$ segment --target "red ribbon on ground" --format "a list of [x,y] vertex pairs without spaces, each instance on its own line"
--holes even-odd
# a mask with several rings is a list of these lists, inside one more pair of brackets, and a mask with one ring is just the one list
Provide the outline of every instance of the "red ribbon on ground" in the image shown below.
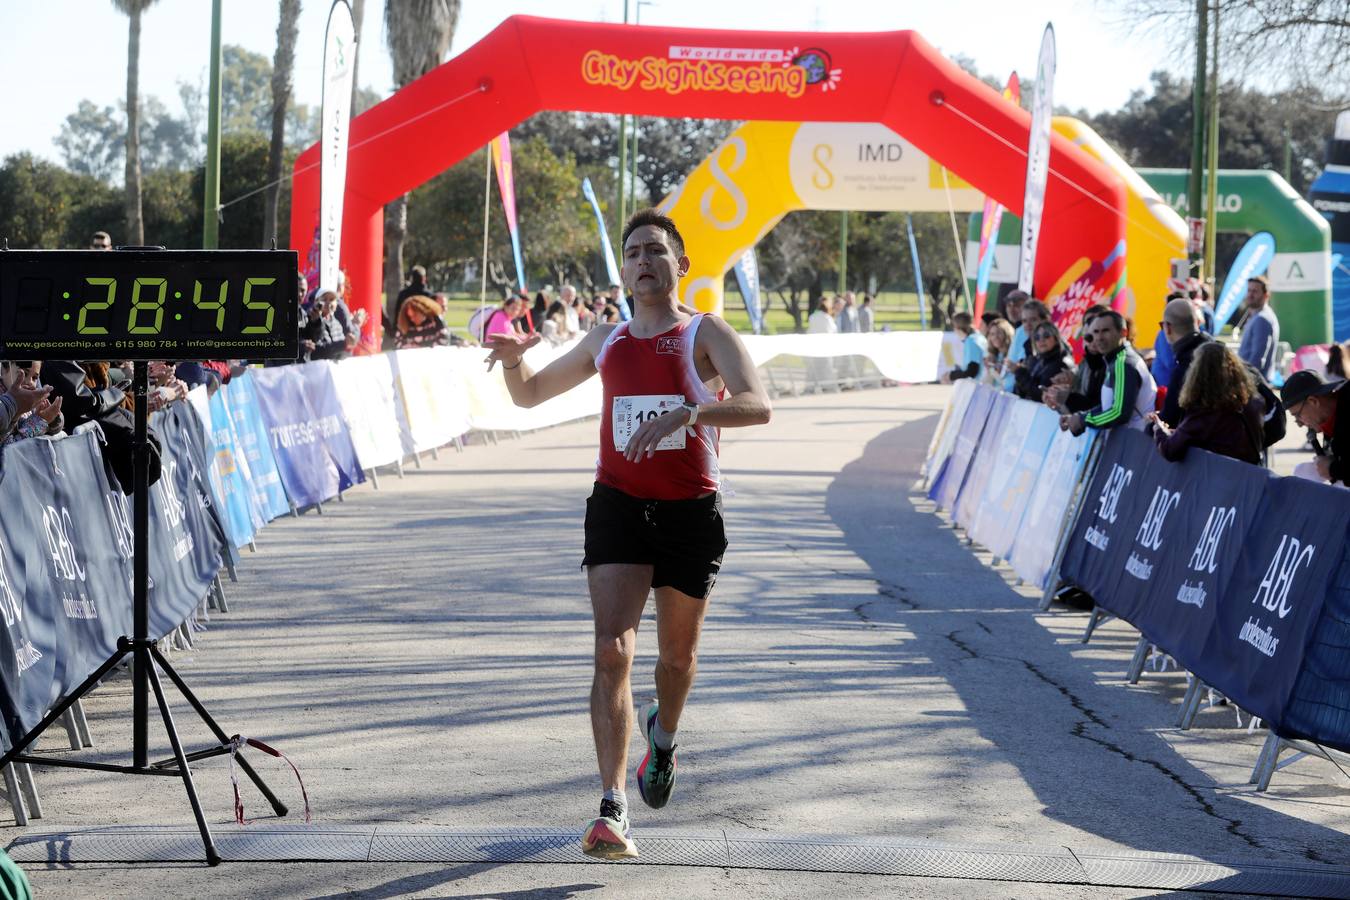
[[235,768],[235,756],[245,746],[252,747],[286,762],[295,774],[300,787],[304,804],[304,818],[306,825],[311,822],[311,808],[300,772],[293,762],[283,753],[259,740],[235,735],[230,740],[230,778],[233,786],[235,819],[238,825],[250,824],[245,818],[244,809]]

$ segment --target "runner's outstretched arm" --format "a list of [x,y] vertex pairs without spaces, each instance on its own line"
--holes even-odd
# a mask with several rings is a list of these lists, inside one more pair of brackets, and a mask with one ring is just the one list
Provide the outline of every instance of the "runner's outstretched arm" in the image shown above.
[[527,338],[519,335],[495,334],[488,336],[487,342],[492,351],[487,360],[489,372],[497,362],[502,362],[506,385],[514,403],[527,409],[536,406],[579,385],[596,373],[595,358],[604,341],[614,326],[602,326],[589,331],[576,346],[537,373],[523,362],[523,354],[542,340],[538,333]]

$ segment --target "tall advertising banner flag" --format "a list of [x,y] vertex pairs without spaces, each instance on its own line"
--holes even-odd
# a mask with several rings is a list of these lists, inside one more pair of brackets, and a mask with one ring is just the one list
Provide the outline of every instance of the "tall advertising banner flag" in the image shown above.
[[749,248],[735,263],[734,270],[740,292],[744,300],[754,334],[763,334],[763,318],[760,295],[760,281],[756,256],[753,248]]
[[908,241],[912,259],[915,278],[917,299],[921,329],[926,330],[927,326],[926,304],[924,295],[922,275],[916,241],[912,221],[912,216],[908,213],[906,218]]
[[623,321],[631,320],[631,311],[623,294],[621,277],[607,233],[603,216],[598,200],[588,177],[582,181],[582,193],[591,205],[597,220],[598,233],[608,277],[612,285],[619,285],[621,289],[617,304]]
[[1033,290],[1034,265],[1044,206],[1049,164],[1051,123],[1053,108],[1053,82],[1056,65],[1056,56],[1053,26],[1048,22],[1043,35],[1034,88],[1032,107],[1032,119],[1027,156],[1027,173],[1022,221],[1021,257],[1018,284],[1019,289],[1031,294]]
[[334,0],[328,19],[325,42],[322,101],[320,224],[319,290],[340,291],[342,286],[339,272],[344,196],[347,173],[348,139],[353,77],[356,58],[353,18],[347,0]]
[[1277,244],[1270,232],[1262,231],[1253,235],[1241,249],[1230,267],[1215,309],[1215,328],[1216,334],[1226,325],[1244,298],[1248,279],[1264,274],[1274,259]]
[[[974,319],[979,322],[983,314],[994,258],[994,252],[1003,214],[1005,208],[991,197],[986,196],[983,203],[974,306]],[[1004,99],[1020,106],[1020,82],[1015,71],[1011,74],[1003,93]]]
[[518,289],[525,290],[526,286],[522,256],[520,247],[513,179],[513,172],[509,133],[504,131],[501,135],[491,141],[491,151],[511,240],[517,276]]

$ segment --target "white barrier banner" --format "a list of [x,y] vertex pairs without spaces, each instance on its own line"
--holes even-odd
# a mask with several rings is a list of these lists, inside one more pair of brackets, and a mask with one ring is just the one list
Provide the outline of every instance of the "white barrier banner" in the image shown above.
[[394,351],[391,364],[406,418],[412,453],[446,445],[470,430],[470,389],[458,371],[454,358],[458,351],[444,347]]
[[767,336],[741,335],[742,340],[756,366],[762,366],[778,355],[791,355],[810,358],[864,356],[872,362],[885,378],[902,383],[927,383],[933,381],[938,370],[944,333],[935,331],[827,334],[800,334]]
[[951,454],[970,399],[975,390],[976,384],[975,379],[963,379],[957,381],[949,397],[931,441],[922,473],[926,484],[931,483],[940,471],[942,466]]
[[[457,348],[447,351],[452,357],[452,364],[467,386],[469,416],[472,428],[485,431],[524,431],[547,427],[599,414],[602,406],[602,393],[599,377],[593,377],[575,388],[532,409],[525,409],[515,406],[506,387],[503,373],[499,365],[488,373],[485,362],[487,351],[480,348]],[[533,347],[525,354],[524,361],[536,373],[574,347],[575,341],[556,348],[542,344]]]
[[1044,588],[1051,575],[1057,541],[1063,518],[1070,504],[1077,478],[1092,443],[1093,431],[1075,438],[1068,431],[1055,432],[1048,451],[1039,467],[1039,474],[1027,505],[1025,518],[1017,532],[1008,560],[1017,575],[1031,584]]
[[397,463],[412,448],[404,446],[401,435],[409,430],[402,418],[402,408],[395,386],[391,353],[348,358],[335,365],[332,372],[343,416],[350,432],[360,465],[365,469]]

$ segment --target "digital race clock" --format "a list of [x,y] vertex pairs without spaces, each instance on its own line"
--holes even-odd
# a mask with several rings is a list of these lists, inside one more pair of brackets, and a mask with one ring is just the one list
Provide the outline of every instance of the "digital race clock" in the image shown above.
[[269,250],[172,251],[155,248],[106,251],[0,250],[0,359],[136,360],[297,358],[298,352],[297,252]]

